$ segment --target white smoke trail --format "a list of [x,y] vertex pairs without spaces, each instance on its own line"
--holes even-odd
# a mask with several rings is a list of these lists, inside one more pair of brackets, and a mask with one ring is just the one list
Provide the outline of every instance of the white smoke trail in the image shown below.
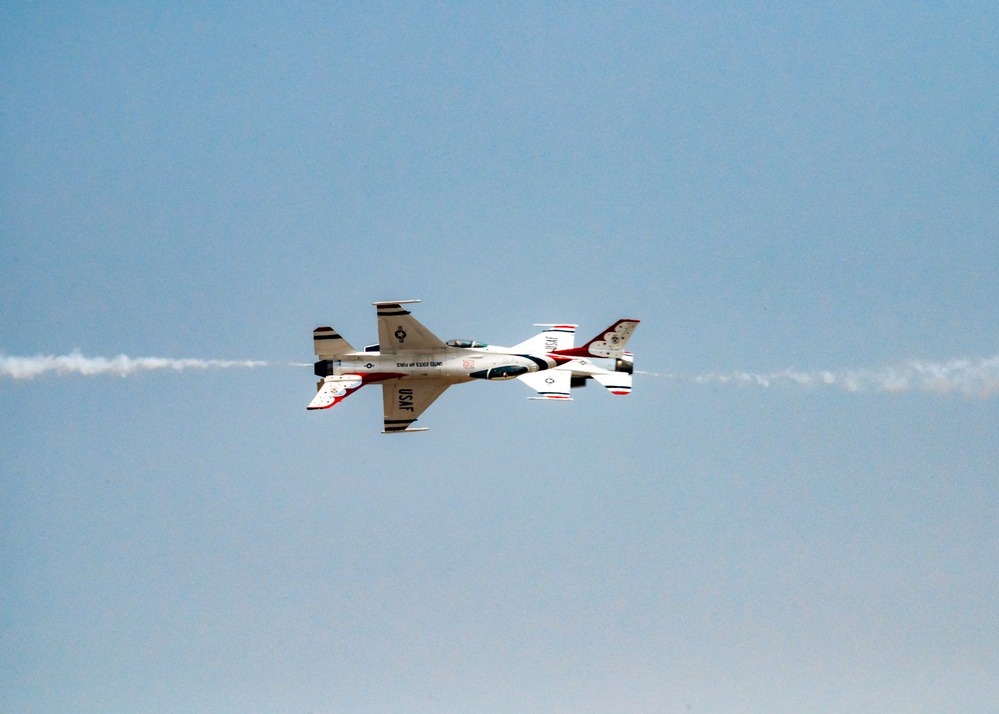
[[144,357],[132,358],[122,354],[112,358],[98,357],[87,357],[75,351],[66,355],[38,355],[31,357],[0,355],[0,377],[7,377],[15,379],[31,379],[46,374],[53,373],[57,375],[78,374],[89,376],[103,374],[126,376],[142,371],[169,369],[177,371],[192,369],[247,368],[266,366],[266,361],[251,361],[187,359],[176,359],[157,357]]
[[[882,392],[901,393],[911,391],[946,394],[953,393],[985,398],[999,394],[999,356],[989,358],[969,359],[953,359],[940,363],[914,359],[889,367],[832,371],[828,370],[810,371],[786,370],[768,373],[756,373],[741,371],[702,374],[686,378],[700,384],[715,383],[732,383],[768,387],[784,383],[788,383],[808,388],[826,386],[836,387],[851,392]],[[676,375],[645,374],[673,379],[684,379]]]

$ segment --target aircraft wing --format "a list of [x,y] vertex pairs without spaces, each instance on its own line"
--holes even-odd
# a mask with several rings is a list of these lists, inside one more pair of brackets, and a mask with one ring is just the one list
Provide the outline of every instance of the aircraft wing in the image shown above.
[[384,415],[384,433],[391,433],[425,431],[426,428],[410,428],[413,422],[450,386],[451,382],[435,379],[396,379],[382,384]]
[[319,382],[319,390],[313,399],[307,407],[308,410],[327,409],[342,401],[348,396],[363,386],[363,381],[359,375],[345,375],[343,376],[328,376]]
[[446,349],[445,343],[414,318],[404,305],[419,302],[416,300],[372,303],[377,307],[379,347],[381,354],[391,354],[411,350]]
[[547,370],[519,375],[519,379],[534,389],[539,395],[528,399],[558,400],[565,401],[571,400],[570,389],[572,372],[567,369],[556,369]]

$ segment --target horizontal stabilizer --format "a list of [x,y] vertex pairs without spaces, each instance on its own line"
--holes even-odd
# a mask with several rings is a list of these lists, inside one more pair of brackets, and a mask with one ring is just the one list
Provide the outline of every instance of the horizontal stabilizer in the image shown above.
[[342,376],[328,376],[319,382],[319,390],[308,406],[308,410],[327,409],[342,401],[349,395],[363,386],[363,381],[359,375],[346,375]]
[[594,374],[592,378],[605,387],[614,395],[627,395],[631,393],[632,387],[632,374],[620,372],[611,372],[603,374]]
[[354,348],[331,327],[327,326],[317,327],[314,331],[314,350],[316,355],[323,359],[328,359],[344,353],[355,352]]

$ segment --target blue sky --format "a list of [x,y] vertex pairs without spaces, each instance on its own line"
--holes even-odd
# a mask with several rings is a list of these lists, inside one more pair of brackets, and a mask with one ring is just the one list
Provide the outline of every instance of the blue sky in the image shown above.
[[[587,7],[565,4],[296,5],[4,4],[0,20],[0,354],[264,360],[268,367],[0,378],[0,706],[17,712],[340,711],[626,712],[967,712],[999,707],[999,419],[996,408],[999,307],[999,13],[990,3],[887,3],[791,8],[769,3]],[[310,330],[331,323],[356,345],[376,341],[373,300],[412,299],[416,316],[437,334],[511,345],[532,335],[534,322],[575,322],[586,337],[622,316],[643,320],[631,343],[640,371],[628,399],[589,386],[569,404],[532,403],[523,384],[471,384],[450,390],[420,419],[428,434],[382,437],[379,390],[365,390],[330,412],[305,412],[313,386]],[[936,383],[924,375],[951,363]]]

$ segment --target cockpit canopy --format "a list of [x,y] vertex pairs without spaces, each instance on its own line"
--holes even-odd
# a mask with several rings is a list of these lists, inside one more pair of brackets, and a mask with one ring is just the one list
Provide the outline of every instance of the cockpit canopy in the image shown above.
[[452,347],[468,349],[481,349],[489,346],[486,344],[470,340],[458,339],[447,340],[446,345]]

